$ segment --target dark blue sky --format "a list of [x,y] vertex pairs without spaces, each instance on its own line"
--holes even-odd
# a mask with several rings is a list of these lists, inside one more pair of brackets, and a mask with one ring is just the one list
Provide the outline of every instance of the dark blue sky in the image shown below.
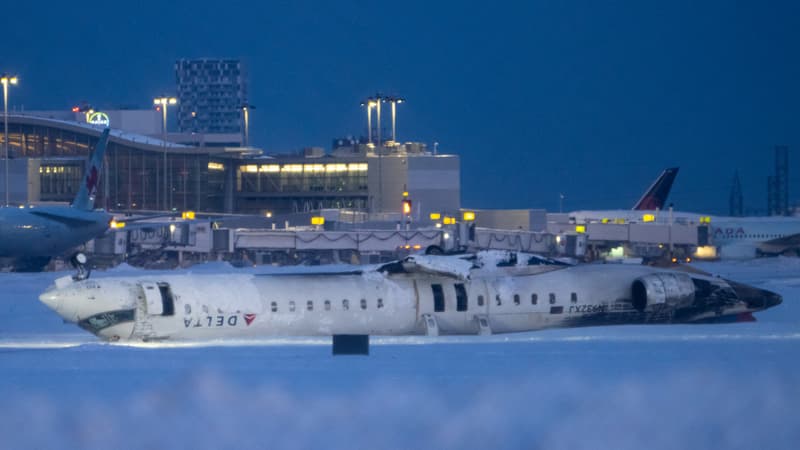
[[358,101],[378,91],[406,97],[397,117],[400,140],[439,141],[441,150],[462,156],[462,202],[469,207],[558,207],[558,192],[566,193],[565,209],[629,207],[664,166],[682,167],[670,199],[681,209],[725,212],[734,169],[741,172],[746,209],[765,210],[766,176],[774,171],[773,144],[790,145],[791,201],[798,202],[800,185],[800,2],[595,1],[445,2],[417,1],[251,2],[197,0],[189,2],[13,2],[3,5],[0,26],[5,36],[0,69],[19,73],[22,83],[11,92],[11,107],[34,109],[68,108],[82,99],[100,107],[150,106],[153,95],[175,90],[173,62],[180,57],[239,57],[249,65],[251,102],[259,108],[252,114],[252,142],[270,152],[294,150],[307,146],[329,146],[333,137],[366,133],[366,120]]

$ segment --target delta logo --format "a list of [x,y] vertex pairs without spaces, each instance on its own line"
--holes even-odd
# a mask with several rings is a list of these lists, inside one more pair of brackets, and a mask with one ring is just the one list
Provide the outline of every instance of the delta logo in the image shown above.
[[96,167],[92,166],[90,171],[86,178],[86,185],[89,195],[94,195],[98,181],[98,171]]
[[244,318],[247,326],[248,326],[255,320],[256,316],[256,314],[244,314]]

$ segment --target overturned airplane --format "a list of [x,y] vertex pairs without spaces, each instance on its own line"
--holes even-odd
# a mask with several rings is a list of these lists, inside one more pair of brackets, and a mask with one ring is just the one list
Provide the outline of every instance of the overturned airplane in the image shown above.
[[644,266],[614,265],[570,265],[537,256],[484,252],[474,255],[444,256],[418,255],[365,270],[332,273],[181,275],[146,275],[118,278],[86,279],[82,276],[60,278],[39,299],[65,319],[106,340],[205,340],[225,338],[280,336],[333,336],[334,353],[368,353],[368,335],[483,335],[541,330],[547,328],[598,325],[719,322],[753,320],[751,313],[781,304],[781,297],[772,292],[701,274]]

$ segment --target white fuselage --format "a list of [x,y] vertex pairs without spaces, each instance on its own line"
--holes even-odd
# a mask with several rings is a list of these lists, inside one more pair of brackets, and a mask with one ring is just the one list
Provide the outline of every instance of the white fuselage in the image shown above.
[[[255,336],[327,336],[341,334],[377,335],[510,333],[562,326],[593,325],[666,321],[671,320],[631,308],[631,284],[640,276],[669,271],[643,266],[586,265],[574,267],[532,266],[473,271],[469,279],[419,273],[386,274],[378,272],[351,274],[245,275],[240,274],[159,276],[130,278],[110,278],[72,282],[65,281],[41,295],[40,299],[63,317],[102,337],[113,340],[206,339]],[[747,311],[743,305],[724,312],[730,314]],[[714,284],[725,284],[721,279],[708,278]]]

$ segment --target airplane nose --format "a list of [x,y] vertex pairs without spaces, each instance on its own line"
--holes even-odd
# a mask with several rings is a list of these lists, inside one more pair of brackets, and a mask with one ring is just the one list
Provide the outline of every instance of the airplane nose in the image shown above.
[[782,303],[782,296],[774,292],[767,290],[729,281],[729,283],[735,291],[738,298],[746,303],[749,309],[750,308],[758,310],[770,308],[778,305]]
[[47,306],[53,310],[57,312],[61,308],[62,298],[58,293],[58,289],[51,289],[39,295],[39,300]]

